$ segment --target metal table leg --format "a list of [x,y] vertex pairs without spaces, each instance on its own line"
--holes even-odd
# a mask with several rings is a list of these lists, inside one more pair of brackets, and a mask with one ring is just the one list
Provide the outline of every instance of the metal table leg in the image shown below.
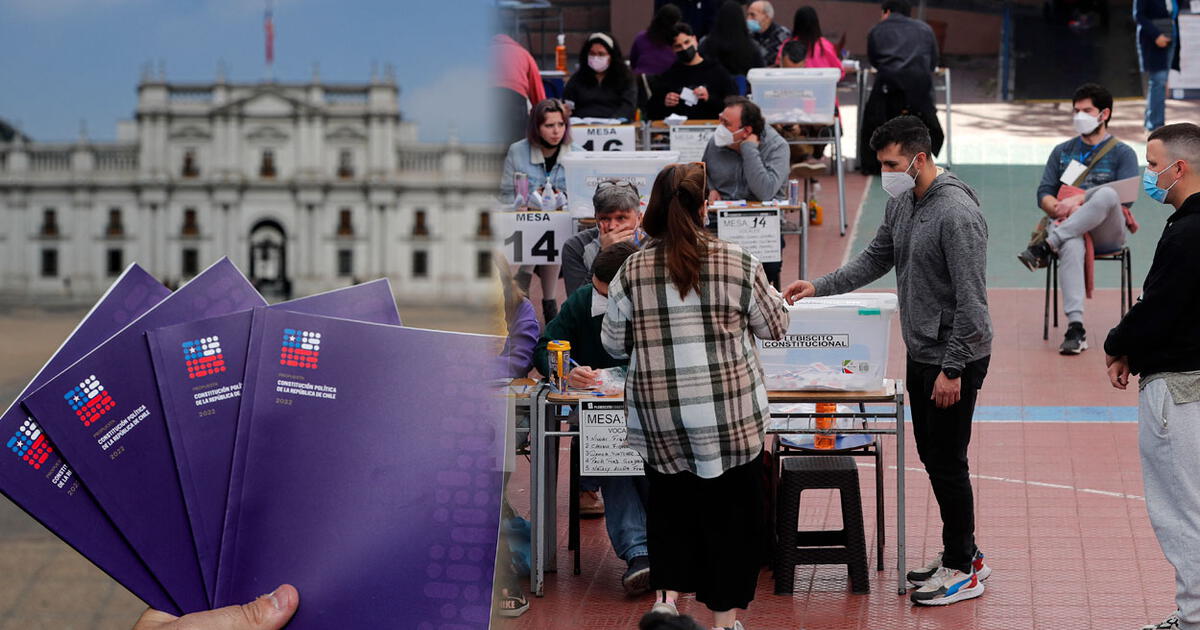
[[544,383],[531,394],[530,421],[531,440],[530,447],[531,466],[530,471],[530,487],[531,551],[531,590],[535,596],[541,597],[544,592],[545,552],[544,544],[545,538],[546,518],[544,512],[543,487],[546,465],[545,459],[546,419],[545,415],[546,399],[549,389]]
[[842,129],[840,115],[835,118],[835,148],[837,155],[837,166],[838,194],[840,221],[840,232],[841,236],[845,236],[848,227],[845,198],[845,169],[842,142]]
[[897,451],[897,543],[898,565],[898,592],[901,596],[907,593],[906,574],[906,541],[905,518],[905,424],[904,401],[904,382],[896,379],[896,429]]

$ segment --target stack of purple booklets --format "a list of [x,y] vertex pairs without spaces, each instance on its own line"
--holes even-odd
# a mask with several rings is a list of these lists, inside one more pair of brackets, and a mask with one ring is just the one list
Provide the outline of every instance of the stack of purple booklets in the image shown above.
[[297,586],[302,604],[288,628],[487,628],[499,524],[505,416],[502,399],[488,388],[487,358],[497,352],[496,338],[402,327],[388,281],[380,280],[269,306],[233,264],[223,258],[173,293],[135,264],[112,285],[0,419],[0,492],[154,609],[180,614],[247,602],[285,582]]

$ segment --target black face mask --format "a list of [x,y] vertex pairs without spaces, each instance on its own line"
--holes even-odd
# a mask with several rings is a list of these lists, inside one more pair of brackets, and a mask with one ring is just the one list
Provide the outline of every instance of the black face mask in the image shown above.
[[679,62],[686,64],[691,62],[697,54],[697,50],[695,46],[690,46],[683,50],[676,52],[676,57]]

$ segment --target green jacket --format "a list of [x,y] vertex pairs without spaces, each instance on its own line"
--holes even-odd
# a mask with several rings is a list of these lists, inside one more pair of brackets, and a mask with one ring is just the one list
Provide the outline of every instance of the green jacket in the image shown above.
[[591,308],[593,285],[589,282],[570,295],[560,309],[558,315],[547,324],[534,350],[533,364],[541,374],[548,375],[550,370],[547,344],[553,340],[564,340],[570,343],[570,356],[580,365],[596,369],[601,369],[627,365],[627,361],[614,359],[606,352],[601,343],[600,336],[603,316],[591,316]]

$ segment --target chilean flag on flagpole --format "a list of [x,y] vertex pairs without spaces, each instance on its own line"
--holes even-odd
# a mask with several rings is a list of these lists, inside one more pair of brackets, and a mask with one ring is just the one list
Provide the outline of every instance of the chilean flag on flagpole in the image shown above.
[[269,65],[273,64],[274,35],[273,14],[270,2],[268,1],[264,19],[265,41],[265,49],[266,63]]

